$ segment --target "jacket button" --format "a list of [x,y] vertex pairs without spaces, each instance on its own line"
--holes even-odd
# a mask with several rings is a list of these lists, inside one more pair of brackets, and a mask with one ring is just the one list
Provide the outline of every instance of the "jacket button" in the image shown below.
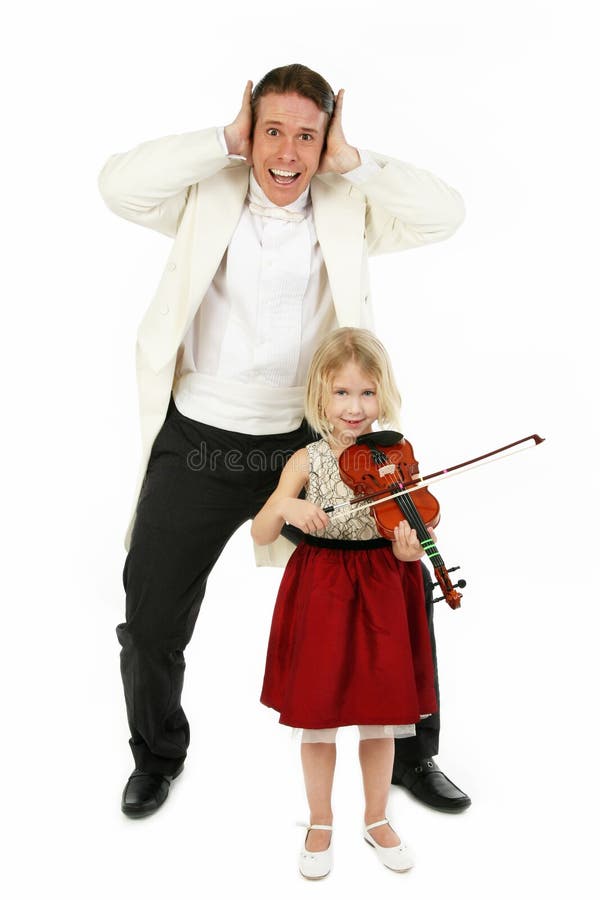
[[167,304],[162,304],[159,310],[161,315],[167,315],[169,312],[169,305]]
[[168,262],[167,268],[169,271],[173,271],[176,269],[176,265],[174,262],[170,262],[169,264]]

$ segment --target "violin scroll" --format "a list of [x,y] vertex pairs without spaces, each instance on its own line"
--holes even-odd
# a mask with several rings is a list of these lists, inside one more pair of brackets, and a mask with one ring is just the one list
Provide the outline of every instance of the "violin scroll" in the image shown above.
[[[444,569],[445,575],[435,570],[436,577],[442,590],[442,596],[436,597],[432,599],[433,603],[439,602],[444,599],[452,609],[460,608],[462,595],[456,588],[465,588],[467,583],[465,579],[459,579],[454,585],[449,577],[449,573],[458,570],[460,566],[455,566],[448,569]],[[441,579],[443,580],[443,585]]]

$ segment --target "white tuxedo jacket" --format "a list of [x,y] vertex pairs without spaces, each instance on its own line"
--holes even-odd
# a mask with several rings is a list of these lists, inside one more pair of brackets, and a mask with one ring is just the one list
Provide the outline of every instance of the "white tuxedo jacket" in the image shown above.
[[[158,289],[139,327],[136,358],[143,451],[133,511],[125,542],[128,548],[135,515],[135,508],[154,440],[163,423],[178,370],[181,343],[220,264],[239,219],[246,196],[250,169],[244,162],[225,157],[215,128],[148,141],[127,153],[110,156],[99,177],[100,190],[109,208],[124,218],[175,238]],[[405,163],[372,153],[382,170],[358,188],[338,174],[314,175],[310,186],[316,232],[322,251],[339,325],[372,328],[367,263],[368,255],[407,249],[449,237],[461,223],[465,213],[460,195],[433,175]],[[294,547],[282,537],[271,546],[256,548],[257,564],[284,565]]]

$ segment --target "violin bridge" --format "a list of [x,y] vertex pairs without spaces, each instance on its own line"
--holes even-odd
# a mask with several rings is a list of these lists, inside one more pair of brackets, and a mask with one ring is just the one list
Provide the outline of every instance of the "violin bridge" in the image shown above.
[[380,467],[378,471],[379,476],[382,477],[395,474],[396,470],[396,465],[392,463],[387,465]]

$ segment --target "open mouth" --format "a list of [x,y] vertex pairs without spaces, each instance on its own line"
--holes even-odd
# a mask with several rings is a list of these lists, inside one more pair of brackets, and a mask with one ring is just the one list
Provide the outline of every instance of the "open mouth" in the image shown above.
[[360,425],[365,421],[363,420],[342,420],[345,424],[353,427],[354,426]]
[[288,185],[294,183],[300,176],[300,172],[292,172],[285,170],[270,168],[268,171],[277,185]]

